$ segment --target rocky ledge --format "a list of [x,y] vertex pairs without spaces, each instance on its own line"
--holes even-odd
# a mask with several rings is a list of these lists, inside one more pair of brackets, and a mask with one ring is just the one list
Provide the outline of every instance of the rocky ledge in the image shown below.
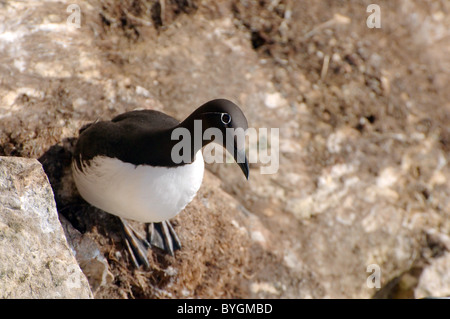
[[[448,1],[380,1],[382,21],[381,29],[366,28],[367,4],[361,1],[281,1],[205,0],[173,1],[150,0],[108,1],[79,1],[80,21],[68,17],[78,12],[71,1],[9,1],[0,2],[0,155],[7,156],[0,160],[0,297],[59,298],[210,298],[407,298],[449,295],[450,221],[450,131],[449,12]],[[81,126],[97,119],[109,119],[122,112],[140,108],[161,110],[181,120],[206,100],[226,97],[241,106],[252,128],[280,128],[278,139],[262,136],[248,147],[254,148],[262,144],[279,145],[279,171],[275,174],[260,174],[261,163],[251,164],[250,181],[245,183],[237,165],[207,165],[204,183],[194,201],[173,221],[184,246],[173,259],[155,249],[149,251],[150,269],[134,269],[122,243],[120,227],[115,218],[88,205],[78,196],[70,174],[71,148]]]
[[92,294],[87,280],[80,268],[68,244],[62,227],[59,221],[52,189],[40,163],[35,159],[30,159],[11,157],[0,157],[0,287],[0,298],[92,298]]

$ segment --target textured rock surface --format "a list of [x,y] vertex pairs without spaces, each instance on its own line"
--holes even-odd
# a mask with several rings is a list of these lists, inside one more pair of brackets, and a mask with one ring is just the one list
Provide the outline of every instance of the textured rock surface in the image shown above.
[[40,163],[34,159],[26,159],[14,157],[0,157],[0,298],[87,298],[92,297],[88,282],[79,267],[67,244],[57,213],[52,190]]
[[110,284],[113,280],[113,276],[110,272],[108,262],[101,252],[98,244],[86,234],[82,234],[72,226],[68,220],[61,214],[59,218],[69,245],[73,252],[77,261],[88,280],[91,288],[94,293],[100,287]]
[[[450,297],[450,237],[442,234],[437,234],[432,230],[430,238],[434,249],[429,250],[429,255],[435,258],[429,258],[430,262],[424,268],[414,290],[414,295],[416,298],[433,297]],[[440,237],[435,241],[434,236]]]
[[[96,240],[115,280],[96,290],[96,297],[340,297],[410,297],[448,292],[444,273],[449,247],[443,243],[450,232],[450,148],[449,33],[449,1],[378,1],[382,11],[382,29],[365,28],[367,1],[209,1],[165,1],[164,10],[153,10],[164,2],[153,0],[110,2],[93,0],[80,3],[82,17],[80,29],[66,25],[68,1],[8,1],[0,7],[0,99],[0,154],[40,158],[52,183],[58,208],[83,235]],[[135,108],[155,108],[181,119],[202,103],[217,96],[231,99],[242,106],[252,127],[280,128],[280,170],[274,175],[259,175],[260,163],[252,165],[250,181],[245,184],[236,165],[209,165],[203,186],[195,200],[175,220],[184,246],[174,259],[152,252],[151,271],[132,270],[122,246],[118,223],[80,200],[73,186],[69,168],[71,143],[82,125],[99,118],[106,119]],[[381,271],[381,290],[367,287],[367,265],[378,264]]]
[[424,270],[419,280],[417,288],[415,290],[415,297],[418,298],[431,297],[450,297],[450,254],[447,253],[443,256],[436,259]]

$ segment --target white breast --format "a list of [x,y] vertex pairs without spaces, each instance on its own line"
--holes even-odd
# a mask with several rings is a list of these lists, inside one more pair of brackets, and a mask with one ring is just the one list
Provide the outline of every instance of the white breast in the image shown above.
[[73,161],[72,170],[75,183],[81,196],[92,205],[114,215],[142,222],[159,222],[170,219],[179,213],[193,199],[201,185],[204,172],[204,161],[200,150],[196,155],[195,161],[191,164],[170,168],[141,165],[136,166],[116,159],[103,156],[92,158],[90,165],[85,167],[80,171]]

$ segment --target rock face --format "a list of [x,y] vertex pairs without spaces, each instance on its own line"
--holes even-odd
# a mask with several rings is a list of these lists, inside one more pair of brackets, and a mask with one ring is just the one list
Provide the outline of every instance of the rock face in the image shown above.
[[88,280],[91,288],[94,293],[99,287],[104,286],[112,282],[114,278],[110,272],[108,262],[101,252],[99,246],[95,241],[88,237],[88,234],[82,234],[72,226],[68,220],[61,214],[59,218],[69,245],[75,255],[77,261]]
[[79,267],[69,248],[60,223],[58,217],[51,187],[41,165],[37,160],[12,157],[0,157],[0,298],[88,298],[92,297],[88,282]]
[[[0,154],[39,158],[51,183],[58,210],[80,233],[67,231],[79,259],[98,298],[232,297],[347,298],[447,296],[450,222],[450,104],[449,2],[445,0],[381,1],[382,29],[366,28],[367,8],[363,1],[252,1],[236,0],[168,1],[152,0],[79,2],[80,28],[67,23],[71,1],[10,1],[0,5]],[[252,128],[280,128],[278,138],[259,136],[250,147],[261,145],[270,138],[270,145],[279,145],[279,170],[273,174],[260,174],[263,163],[252,163],[249,182],[244,181],[237,165],[219,164],[207,165],[204,183],[195,200],[173,221],[184,245],[174,259],[152,250],[150,270],[133,270],[121,241],[120,227],[114,219],[81,201],[70,175],[71,144],[81,126],[97,119],[109,119],[123,112],[139,108],[161,110],[181,120],[202,103],[218,97],[231,99],[242,107]],[[369,265],[381,270],[380,289],[367,284]]]
[[450,296],[450,254],[447,254],[437,259],[436,258],[430,266],[425,269],[420,278],[418,285],[415,290],[415,297],[419,298],[423,298],[432,296],[439,297],[446,297]]

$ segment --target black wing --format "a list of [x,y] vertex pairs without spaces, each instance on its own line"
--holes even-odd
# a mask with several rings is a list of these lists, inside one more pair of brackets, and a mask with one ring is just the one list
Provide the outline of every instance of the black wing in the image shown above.
[[171,128],[179,124],[180,122],[174,118],[168,115],[158,111],[152,110],[135,110],[137,111],[132,111],[121,114],[113,118],[110,122],[116,123],[121,126],[133,126],[137,129],[141,128],[150,131],[157,131],[166,129]]

